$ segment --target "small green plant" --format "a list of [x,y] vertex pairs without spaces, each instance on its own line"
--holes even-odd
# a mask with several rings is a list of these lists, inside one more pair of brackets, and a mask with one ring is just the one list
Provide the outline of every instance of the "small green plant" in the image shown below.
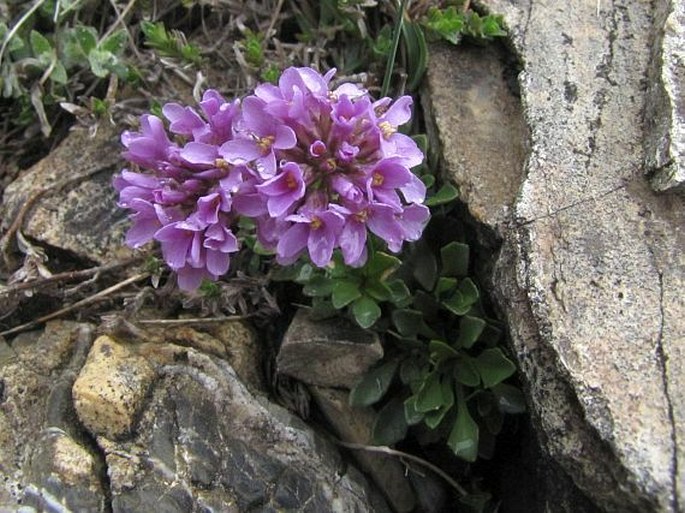
[[189,64],[199,64],[201,59],[199,48],[187,42],[185,35],[182,32],[175,30],[168,31],[163,22],[157,22],[143,21],[140,25],[142,31],[145,37],[145,44],[158,52],[160,56],[178,59]]
[[434,7],[430,8],[423,23],[431,36],[446,40],[454,44],[459,44],[464,36],[475,39],[487,41],[497,37],[505,36],[506,32],[503,28],[503,18],[498,15],[486,15],[482,16],[472,10],[460,11],[454,5],[443,9]]

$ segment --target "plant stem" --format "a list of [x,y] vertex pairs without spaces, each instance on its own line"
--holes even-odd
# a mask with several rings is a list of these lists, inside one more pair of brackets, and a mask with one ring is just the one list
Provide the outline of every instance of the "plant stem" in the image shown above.
[[387,65],[381,91],[381,97],[387,96],[393,71],[399,45],[399,41],[402,29],[404,18],[404,14],[408,1],[409,0],[401,0],[398,16],[395,26],[395,30],[393,40],[391,51]]

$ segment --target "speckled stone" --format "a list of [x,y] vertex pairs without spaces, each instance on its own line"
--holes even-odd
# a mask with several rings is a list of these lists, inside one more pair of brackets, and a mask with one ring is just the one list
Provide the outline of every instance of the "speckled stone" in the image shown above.
[[136,355],[123,344],[107,336],[101,336],[94,343],[85,365],[73,385],[74,405],[81,421],[93,434],[115,439],[130,434],[149,387],[155,377],[155,372],[145,359]]

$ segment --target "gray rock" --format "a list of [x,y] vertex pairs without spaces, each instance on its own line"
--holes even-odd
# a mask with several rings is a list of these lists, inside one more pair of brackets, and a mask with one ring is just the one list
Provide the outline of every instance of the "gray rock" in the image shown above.
[[685,3],[681,0],[656,0],[655,4],[650,81],[645,112],[646,135],[645,140],[645,159],[646,171],[652,175],[651,182],[655,190],[662,191],[678,187],[682,188],[685,183],[685,86]]
[[168,344],[162,352],[157,344],[147,343],[137,349],[138,354],[155,360],[148,362],[157,368],[160,377],[153,383],[148,402],[133,433],[125,440],[114,441],[98,436],[98,441],[106,455],[112,495],[112,508],[115,513],[159,510],[185,512],[220,510],[225,511],[302,511],[306,512],[335,511],[343,512],[388,511],[382,500],[368,486],[362,476],[344,465],[337,451],[296,417],[262,397],[253,395],[238,378],[228,362],[193,349]]
[[315,321],[311,319],[307,310],[298,311],[287,331],[278,354],[277,361],[278,372],[295,378],[306,383],[320,386],[352,388],[371,367],[383,357],[383,350],[377,334],[361,328],[355,324],[343,318],[335,318]]
[[44,332],[25,333],[16,337],[10,350],[14,357],[4,357],[0,366],[0,381],[3,385],[0,397],[0,481],[3,485],[0,489],[0,511],[17,511],[19,503],[35,511],[73,511],[96,512],[105,511],[105,501],[101,470],[103,461],[98,452],[94,451],[78,423],[71,402],[71,386],[93,340],[93,326],[71,322],[53,321],[47,325]]
[[[514,351],[522,370],[534,420],[546,449],[578,486],[606,512],[678,512],[685,503],[685,476],[682,463],[685,432],[685,377],[682,354],[685,337],[685,307],[682,291],[685,278],[685,200],[675,192],[655,196],[644,177],[645,139],[651,134],[642,122],[647,93],[646,82],[650,66],[654,14],[651,3],[622,0],[569,5],[534,1],[487,0],[480,3],[491,12],[503,14],[511,33],[511,42],[524,68],[519,77],[524,118],[530,132],[529,153],[512,215],[499,222],[496,216],[476,216],[503,241],[491,286],[510,328]],[[441,131],[442,146],[469,149],[460,142],[469,134]],[[456,87],[453,104],[471,101]],[[482,182],[497,180],[497,169],[479,169],[492,175]],[[453,86],[447,81],[430,85],[430,91]],[[457,163],[481,156],[456,154]],[[445,103],[432,105],[435,111],[454,108]],[[514,141],[504,144],[519,145],[520,135],[513,132]],[[508,196],[502,195],[504,209]]]
[[56,150],[22,174],[6,188],[0,213],[4,228],[8,227],[24,204],[40,191],[46,191],[27,214],[24,220],[23,233],[39,241],[61,249],[70,251],[82,258],[100,263],[112,261],[132,255],[131,250],[123,245],[124,235],[127,225],[126,212],[116,206],[116,193],[112,185],[112,178],[122,165],[121,148],[117,131],[110,125],[103,123],[98,128],[96,135],[92,137],[84,130],[77,130],[69,134]]
[[[309,388],[316,403],[335,433],[342,441],[365,445],[372,445],[372,430],[376,415],[372,408],[352,408],[348,403],[348,392],[334,389],[311,386]],[[388,456],[361,450],[355,450],[351,453],[360,466],[374,481],[384,493],[394,510],[399,513],[412,511],[416,505],[416,499],[408,473],[398,459]]]

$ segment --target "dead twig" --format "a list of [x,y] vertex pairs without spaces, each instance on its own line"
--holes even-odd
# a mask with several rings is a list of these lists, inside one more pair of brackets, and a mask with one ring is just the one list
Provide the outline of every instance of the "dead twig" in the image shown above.
[[343,447],[354,450],[361,450],[389,455],[412,461],[429,469],[441,477],[457,491],[462,497],[468,495],[468,492],[456,481],[438,467],[431,463],[417,456],[385,446],[372,446],[342,441],[334,439],[335,443]]
[[169,319],[155,319],[135,320],[136,324],[163,326],[174,326],[190,324],[210,324],[226,322],[240,322],[248,319],[254,316],[253,315],[246,315],[240,315],[221,317],[195,318]]
[[15,334],[30,329],[46,322],[62,316],[80,308],[91,304],[131,284],[151,276],[147,272],[137,274],[80,301],[34,320],[5,331],[0,332],[0,336],[6,336]]
[[57,274],[44,278],[10,285],[0,291],[0,297],[8,295],[15,292],[34,289],[58,282],[68,282],[111,271],[121,267],[125,267],[143,260],[145,256],[141,255],[123,261],[76,271],[71,271]]

